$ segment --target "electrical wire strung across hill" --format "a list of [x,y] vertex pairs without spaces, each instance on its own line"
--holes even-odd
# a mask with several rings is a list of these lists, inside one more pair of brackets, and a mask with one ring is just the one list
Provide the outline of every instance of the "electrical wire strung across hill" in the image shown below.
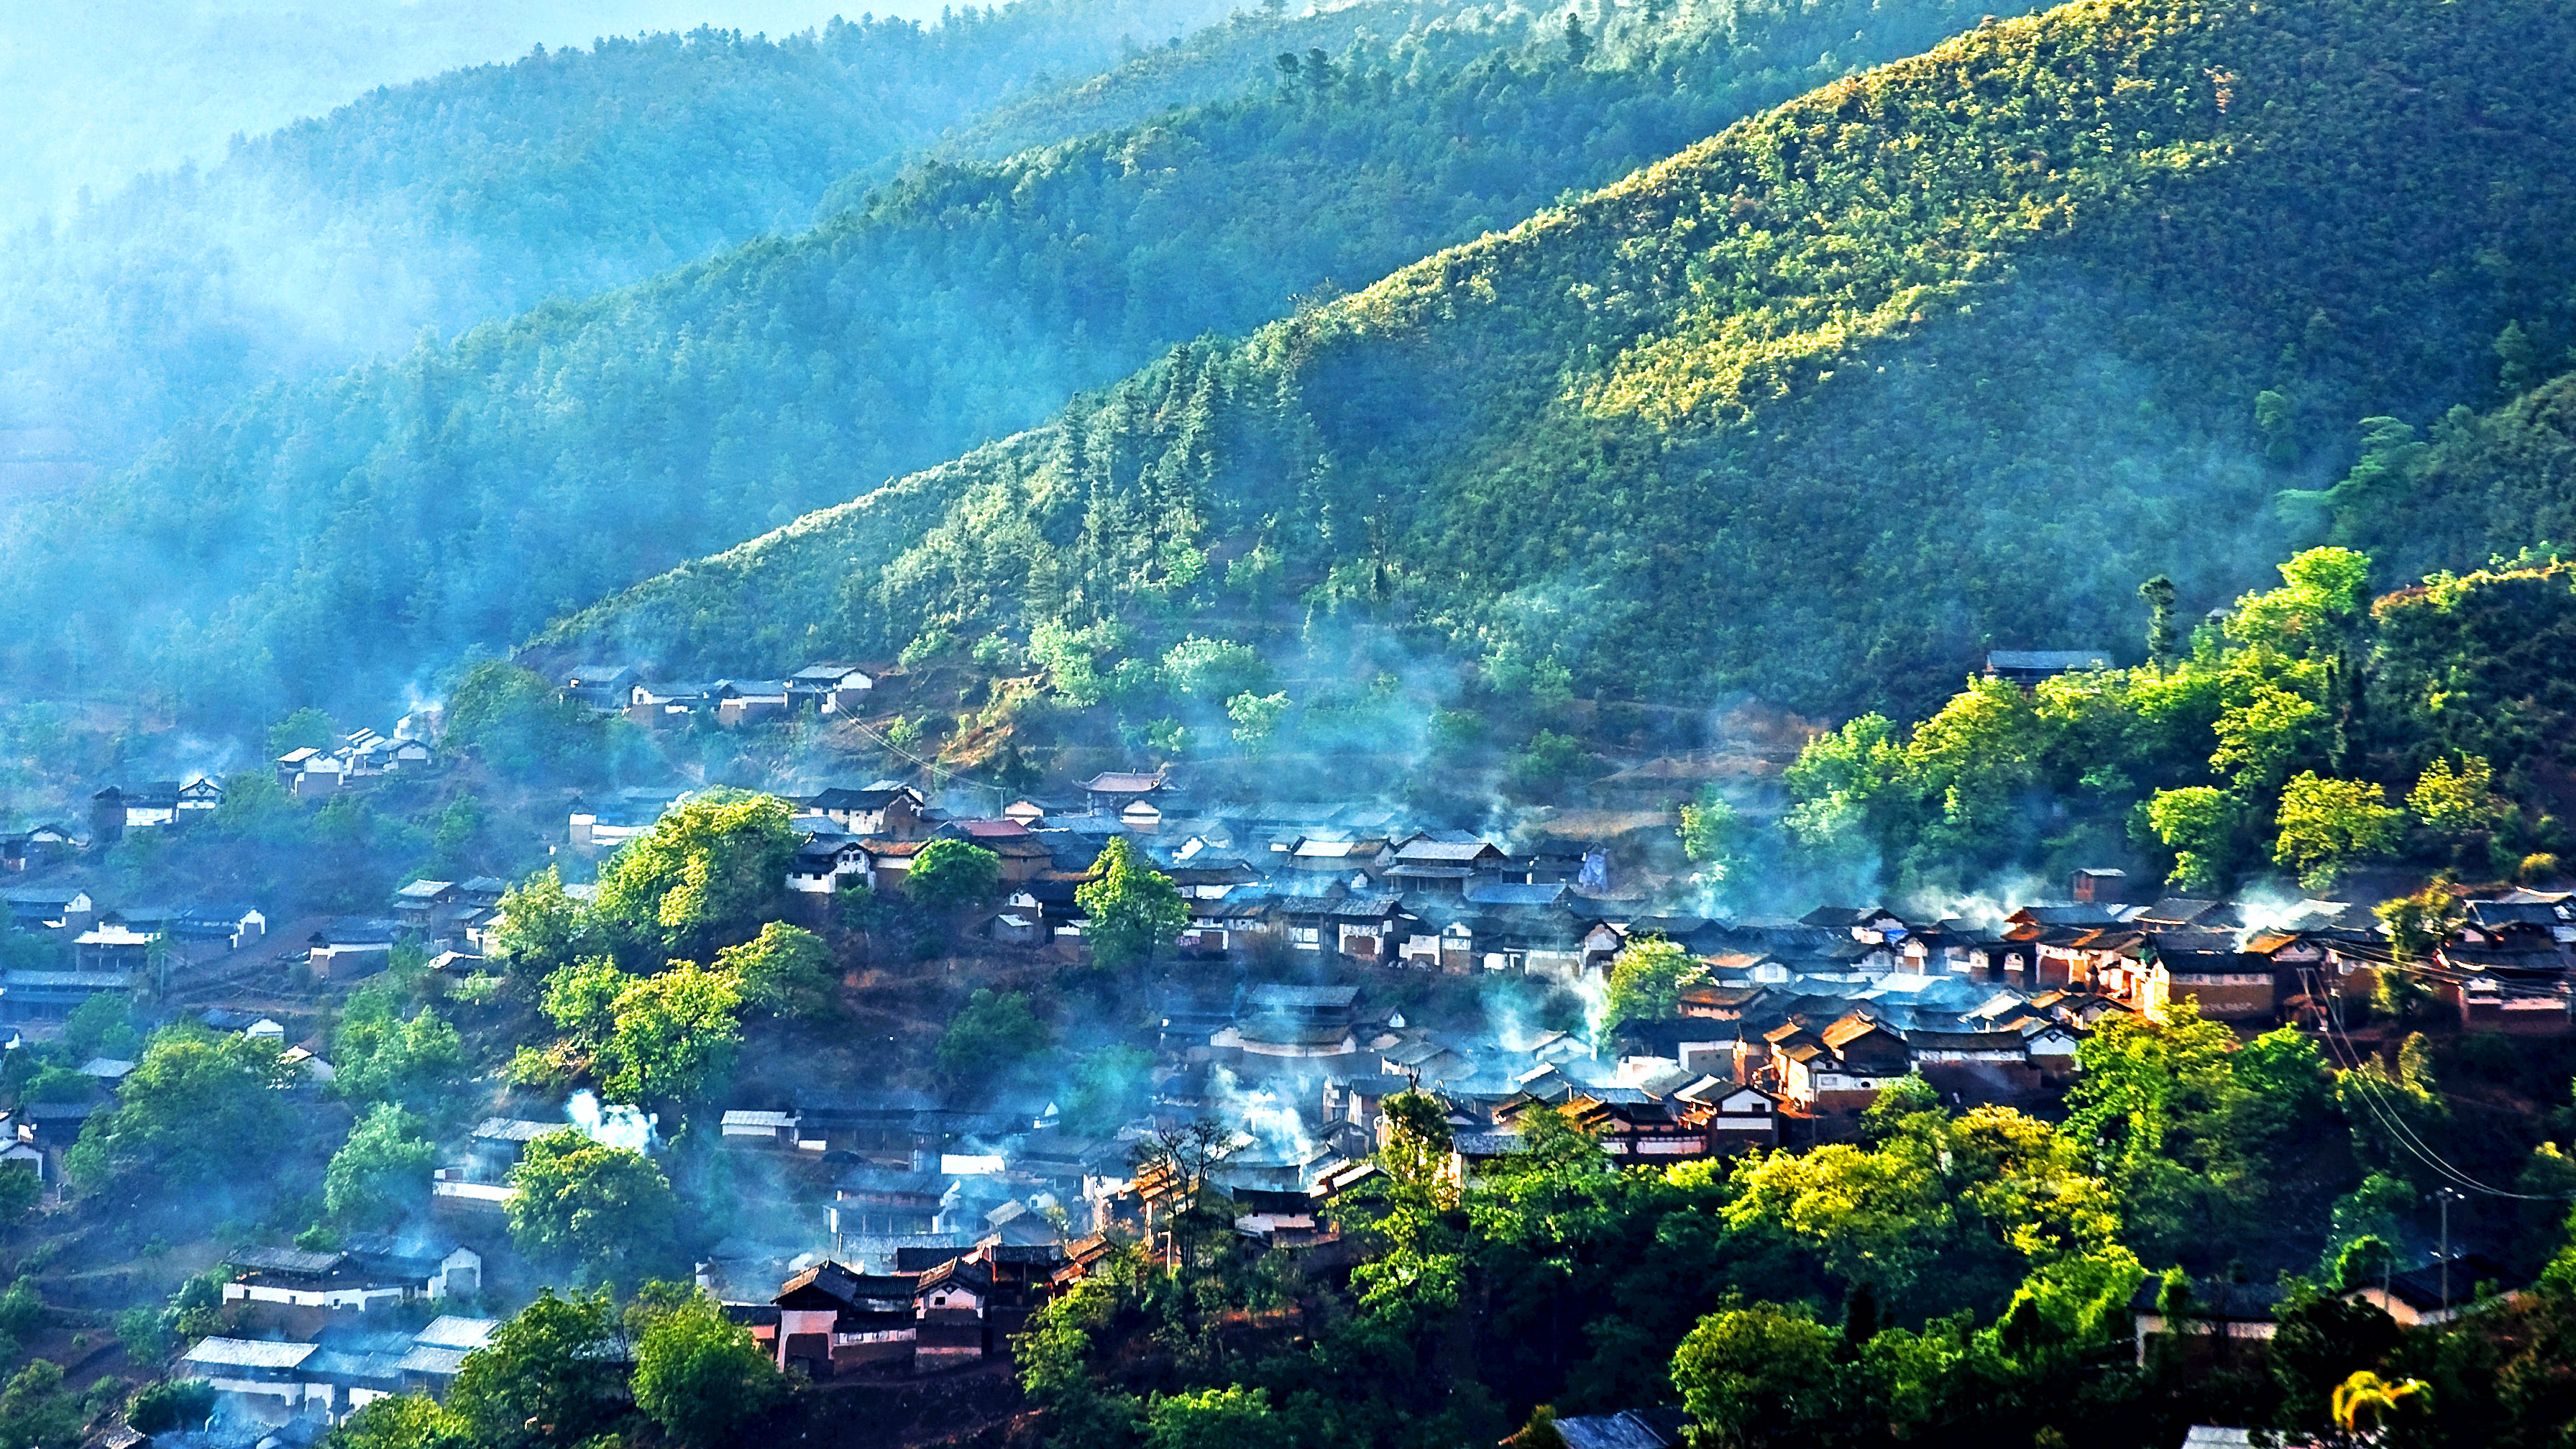
[[953,769],[922,758],[895,744],[883,734],[862,721],[852,719],[849,723],[853,729],[891,753],[929,772],[935,785],[943,787],[951,783],[959,783],[975,789],[992,792],[997,801],[1007,801],[1011,792],[997,784],[988,784],[968,777]]
[[2487,988],[2501,996],[2523,999],[2559,999],[2555,989],[2520,985],[2472,970],[2402,961],[2389,948],[2343,943],[2335,945],[2335,954],[2367,963],[2378,969],[2395,970],[2431,981],[2463,987],[2482,978]]
[[[2521,1201],[2576,1201],[2576,1194],[2527,1194],[2491,1187],[2447,1162],[2406,1123],[2393,1104],[2384,1100],[2371,1074],[2363,1069],[2364,1056],[2350,1038],[2333,995],[2325,989],[2321,968],[2302,968],[2301,975],[2308,980],[2312,999],[2321,1003],[2329,1048],[2335,1055],[2338,1065],[2355,1084],[2358,1097],[2398,1146],[2455,1185],[2488,1196]],[[2392,962],[2383,968],[2425,974]]]

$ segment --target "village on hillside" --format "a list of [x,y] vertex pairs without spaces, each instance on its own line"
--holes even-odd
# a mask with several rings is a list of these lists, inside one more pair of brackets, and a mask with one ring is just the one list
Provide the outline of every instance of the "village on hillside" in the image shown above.
[[[2368,901],[2174,898],[2116,868],[2078,870],[2047,893],[1933,913],[1863,902],[1716,914],[1699,883],[1617,840],[1523,839],[1370,801],[1221,798],[1176,769],[1146,766],[1012,795],[887,778],[784,796],[795,841],[775,914],[821,933],[846,932],[939,842],[963,842],[991,859],[991,886],[916,953],[962,986],[1082,967],[1093,950],[1084,898],[1115,841],[1178,897],[1144,1015],[1097,1031],[1138,1073],[1120,1121],[1075,1112],[1067,1083],[994,1069],[966,1081],[771,1060],[736,1083],[697,1132],[761,1198],[765,1211],[704,1246],[693,1275],[786,1368],[820,1381],[895,1379],[1003,1363],[1029,1315],[1124,1244],[1168,1252],[1178,1206],[1220,1200],[1240,1246],[1326,1270],[1346,1251],[1333,1205],[1378,1175],[1398,1097],[1437,1105],[1451,1180],[1470,1183],[1529,1146],[1531,1112],[1580,1128],[1615,1162],[1660,1165],[1856,1139],[1884,1091],[2060,1116],[2082,1043],[2111,1020],[2197,1015],[2249,1036],[2285,1023],[2319,1038],[2338,1062],[2381,1048],[2390,996],[2416,1003],[2395,1025],[2541,1038],[2569,1034],[2576,891],[2468,889],[2434,945],[2406,956]],[[211,819],[238,776],[98,787],[87,819],[34,826],[0,840],[11,929],[52,954],[0,974],[8,1045],[48,1050],[99,1020],[185,1020],[273,1045],[288,1071],[276,1089],[319,1104],[336,1076],[322,1002],[393,971],[416,972],[436,1000],[491,999],[517,881],[408,879],[370,911],[287,922],[259,901],[110,902],[67,880],[103,844]],[[219,1296],[168,1349],[236,1427],[327,1426],[390,1393],[439,1392],[534,1285],[506,1229],[523,1155],[566,1127],[660,1153],[666,1141],[640,1112],[521,1087],[441,1140],[423,1214],[392,1231],[316,1237],[246,1228],[211,1259]],[[783,681],[658,687],[623,669],[575,668],[560,681],[563,701],[655,725],[703,711],[728,728],[794,713],[858,713],[875,681],[858,665],[821,665]],[[274,760],[279,791],[312,802],[447,768],[429,713]],[[0,1119],[3,1156],[55,1186],[86,1120],[114,1109],[134,1062],[102,1050]],[[569,803],[549,848],[569,896],[588,898],[598,866],[696,798],[691,788],[594,789]],[[2416,1268],[2368,1291],[2404,1321],[2438,1321],[2503,1270],[2464,1256],[2456,1273]],[[1998,671],[2080,668],[2090,656],[2014,655]],[[2262,1332],[2270,1300],[2248,1292],[2240,1318]],[[882,972],[859,961],[840,984],[856,989]]]

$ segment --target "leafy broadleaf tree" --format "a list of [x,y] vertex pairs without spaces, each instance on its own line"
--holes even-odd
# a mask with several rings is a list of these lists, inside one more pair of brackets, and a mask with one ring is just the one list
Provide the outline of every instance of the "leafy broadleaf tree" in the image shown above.
[[934,1052],[940,1073],[958,1081],[982,1079],[1043,1051],[1048,1044],[1047,1030],[1035,1015],[1025,994],[977,988],[945,1029]]
[[625,845],[602,870],[593,915],[619,932],[622,954],[647,960],[673,955],[702,959],[718,946],[749,938],[781,908],[787,867],[798,845],[787,803],[777,797],[716,789],[681,803],[641,836]]
[[1751,830],[1734,806],[1712,785],[1681,806],[1678,830],[1686,857],[1700,868],[1699,877],[1713,890],[1725,895],[1742,892]]
[[504,776],[593,781],[604,774],[618,721],[604,718],[576,701],[560,698],[552,683],[532,671],[504,661],[487,659],[471,666],[450,690],[444,720],[443,747],[471,752]]
[[64,1159],[71,1177],[93,1189],[131,1178],[148,1177],[166,1189],[183,1190],[242,1179],[271,1145],[290,1138],[294,1115],[277,1088],[294,1070],[282,1064],[276,1048],[240,1035],[218,1036],[193,1027],[173,1027],[157,1032],[121,1088],[117,1109],[92,1117]]
[[157,1381],[141,1389],[129,1403],[127,1417],[129,1426],[142,1433],[159,1433],[202,1426],[217,1404],[216,1391],[204,1380]]
[[660,973],[632,979],[615,997],[613,1026],[602,1052],[604,1089],[620,1101],[698,1100],[731,1066],[742,1037],[740,1017],[744,1003],[736,973],[680,962]]
[[963,839],[943,838],[925,843],[904,875],[903,889],[911,898],[934,910],[957,910],[990,898],[1000,879],[1000,858],[993,852]]
[[296,839],[301,816],[295,801],[272,773],[262,770],[237,772],[226,778],[224,798],[213,814],[212,827],[227,838],[271,846],[289,845]]
[[2323,778],[2307,771],[2287,783],[2278,806],[2278,834],[2273,855],[2276,862],[2297,872],[2302,888],[2319,894],[2331,887],[2339,871],[2352,862],[2386,856],[2396,848],[2402,831],[2405,811],[2385,805],[2382,787],[2376,783]]
[[[604,957],[578,961],[550,977],[543,999],[543,1011],[567,1035],[551,1060],[558,1068],[587,1068],[610,1096],[619,1101],[695,1100],[729,1070],[742,1038],[746,979],[738,963],[707,967],[681,960],[650,976],[626,973]],[[761,978],[761,988],[786,1004],[795,990],[800,951],[791,938],[771,936],[766,949],[756,941],[744,947],[764,973],[774,966],[787,975]]]
[[324,1176],[325,1209],[333,1221],[354,1229],[392,1228],[429,1207],[431,1177],[438,1153],[419,1121],[393,1103],[379,1103],[352,1130],[347,1140],[331,1159]]
[[637,1408],[676,1444],[704,1449],[744,1442],[745,1431],[787,1398],[788,1383],[748,1329],[727,1319],[721,1305],[701,1291],[667,1283],[648,1285],[629,1317],[636,1350],[632,1388]]
[[38,1358],[25,1365],[0,1388],[0,1449],[51,1449],[79,1444],[85,1418],[78,1398],[66,1387],[63,1369],[49,1360]]
[[489,1343],[465,1356],[445,1406],[476,1449],[533,1449],[539,1445],[579,1444],[616,1430],[629,1414],[624,1332],[608,1290],[560,1296],[550,1287],[494,1332]]
[[1146,1414],[1144,1441],[1149,1449],[1291,1449],[1307,1441],[1287,1416],[1272,1408],[1266,1388],[1231,1385],[1159,1397]]
[[334,1430],[328,1441],[334,1449],[480,1449],[481,1442],[472,1437],[461,1418],[424,1393],[405,1393],[377,1398],[358,1408]]
[[816,1015],[828,1006],[832,985],[828,970],[832,956],[826,943],[812,932],[781,922],[769,922],[753,940],[717,952],[716,970],[734,973],[744,1002],[783,1015]]
[[501,919],[493,934],[492,952],[506,960],[511,975],[530,981],[541,980],[572,962],[579,953],[587,922],[585,909],[566,892],[557,867],[549,865],[506,893],[499,904]]
[[269,726],[265,737],[271,756],[281,756],[305,748],[329,750],[339,743],[340,731],[328,713],[316,707],[305,706]]
[[2373,908],[2374,915],[2388,928],[2393,964],[2378,969],[2374,1004],[2404,1026],[2430,995],[2416,971],[2408,969],[2429,958],[2466,917],[2466,906],[2447,881],[2439,877],[2414,894],[2385,901]]
[[368,988],[353,995],[342,1018],[334,1050],[337,1072],[331,1086],[339,1095],[357,1102],[384,1101],[426,1107],[445,1100],[466,1074],[468,1064],[462,1039],[456,1029],[426,1005],[406,1017],[400,1015],[393,992]]
[[534,1259],[575,1264],[593,1281],[633,1283],[653,1275],[653,1269],[673,1258],[680,1218],[679,1202],[663,1172],[644,1153],[599,1143],[570,1127],[532,1139],[508,1178],[515,1191],[506,1208],[513,1243]]
[[1095,878],[1078,887],[1075,900],[1087,918],[1084,933],[1095,964],[1108,969],[1149,962],[1170,946],[1189,922],[1189,907],[1170,878],[1153,869],[1123,836],[1111,839],[1094,863]]
[[1376,1158],[1399,1192],[1415,1194],[1430,1205],[1445,1206],[1454,1201],[1456,1185],[1447,1179],[1453,1135],[1440,1101],[1416,1088],[1386,1097],[1382,1107],[1387,1121],[1386,1139]]
[[0,1228],[15,1225],[31,1211],[42,1195],[43,1185],[32,1166],[13,1164],[0,1165]]
[[1707,978],[1707,966],[1677,944],[1660,936],[1642,936],[1623,946],[1610,963],[1598,1030],[1605,1035],[1627,1020],[1658,1021],[1678,1014],[1682,990]]
[[1672,1361],[1672,1382],[1695,1423],[1715,1449],[1756,1449],[1809,1442],[1834,1415],[1835,1358],[1841,1336],[1793,1307],[1758,1303],[1723,1309],[1702,1319],[1682,1342]]
[[2239,818],[2238,804],[2226,792],[2206,785],[2158,791],[2147,804],[2146,819],[2157,839],[2175,852],[2175,863],[2168,880],[2175,890],[2204,893],[2218,888],[2225,879]]

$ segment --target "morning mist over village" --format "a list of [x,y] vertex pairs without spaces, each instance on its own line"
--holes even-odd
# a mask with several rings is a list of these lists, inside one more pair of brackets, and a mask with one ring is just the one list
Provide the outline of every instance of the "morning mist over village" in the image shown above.
[[901,0],[889,14],[802,0],[24,0],[0,10],[0,1449],[2564,1449],[2576,1439],[2576,150],[2576,9],[2558,0]]

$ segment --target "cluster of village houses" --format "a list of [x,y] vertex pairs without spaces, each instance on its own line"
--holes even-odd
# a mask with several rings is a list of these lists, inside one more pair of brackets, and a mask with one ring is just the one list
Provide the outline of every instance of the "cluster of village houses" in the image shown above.
[[[1119,1239],[1152,1241],[1182,1184],[1143,1144],[1171,1125],[1212,1116],[1245,1129],[1206,1180],[1246,1245],[1330,1260],[1343,1250],[1327,1206],[1374,1176],[1389,1096],[1419,1090],[1437,1099],[1452,1131],[1451,1172],[1470,1181],[1521,1150],[1529,1112],[1565,1112],[1616,1161],[1659,1164],[1841,1137],[1889,1082],[1917,1075],[1952,1102],[2042,1102],[2069,1083],[2081,1040],[2110,1015],[2164,1016],[2181,1003],[2248,1028],[2342,1008],[2392,965],[2387,936],[2368,910],[2340,902],[2136,901],[2119,871],[2078,872],[2059,899],[1974,922],[1873,907],[1825,907],[1788,920],[1663,913],[1623,891],[1606,849],[1514,850],[1464,831],[1407,829],[1373,806],[1194,803],[1159,774],[1105,774],[1065,801],[1023,800],[988,818],[953,815],[901,782],[831,789],[795,801],[803,844],[788,883],[812,912],[847,890],[889,889],[926,840],[971,839],[1002,860],[1002,897],[978,923],[1002,948],[1078,955],[1083,921],[1073,896],[1108,837],[1125,836],[1176,882],[1193,911],[1178,950],[1210,968],[1161,1003],[1150,1114],[1110,1131],[1073,1129],[1044,1090],[957,1098],[818,1083],[780,1099],[732,1103],[721,1119],[726,1149],[765,1157],[791,1189],[783,1223],[717,1244],[698,1276],[785,1366],[816,1375],[921,1371],[984,1361],[1052,1293],[1089,1272]],[[1433,1029],[1389,1005],[1401,972],[1539,975],[1594,997],[1615,955],[1646,937],[1678,943],[1700,966],[1670,1015],[1568,1030],[1460,1033]],[[2468,1025],[2525,1034],[2568,1030],[2567,944],[2576,938],[2576,902],[2560,893],[2517,891],[2466,903],[2466,921],[2417,971]],[[265,1256],[237,1264],[244,1294],[430,1297],[432,1242],[398,1275],[350,1255]],[[433,1186],[445,1220],[466,1232],[507,1205],[507,1171],[526,1143],[563,1122],[494,1118]],[[361,1384],[343,1354],[262,1367],[271,1390],[342,1411],[392,1382],[437,1386],[386,1343]],[[2454,1312],[2483,1260],[2399,1273],[2368,1292],[2410,1323]],[[638,792],[580,806],[568,824],[589,850],[611,849],[671,805],[671,795]],[[471,958],[491,916],[420,901],[413,930]],[[2270,1331],[2259,1292],[2230,1327],[2223,1293],[2203,1315],[2241,1337]],[[210,1340],[193,1353],[282,1358],[298,1349]],[[2140,1332],[2164,1332],[2150,1303]]]
[[[1148,1115],[1110,1130],[1073,1128],[1044,1090],[953,1097],[816,1082],[783,1098],[725,1104],[723,1146],[762,1157],[789,1187],[778,1223],[717,1244],[697,1274],[786,1366],[816,1375],[916,1371],[982,1362],[1047,1296],[1090,1271],[1119,1239],[1152,1238],[1184,1184],[1146,1148],[1159,1130],[1209,1117],[1244,1129],[1205,1181],[1247,1245],[1330,1258],[1343,1250],[1327,1206],[1370,1180],[1393,1094],[1431,1093],[1452,1131],[1451,1173],[1470,1181],[1522,1150],[1529,1113],[1565,1112],[1616,1161],[1658,1165],[1844,1136],[1888,1083],[1919,1076],[1952,1103],[2031,1103],[2064,1090],[2082,1040],[2110,1016],[2163,1017],[2182,1003],[2242,1027],[2334,1019],[2394,964],[2386,931],[2360,904],[2157,899],[2114,870],[2077,872],[2059,897],[1972,920],[1864,905],[1731,920],[1678,911],[1627,881],[1607,845],[1519,846],[1368,804],[1198,800],[1162,772],[1098,774],[1065,798],[1019,798],[988,814],[958,811],[898,780],[794,798],[800,845],[784,884],[793,915],[820,923],[846,892],[894,889],[926,842],[962,838],[999,858],[999,898],[973,922],[994,949],[1080,958],[1085,921],[1075,894],[1109,839],[1125,838],[1174,881],[1192,912],[1175,952],[1205,964],[1161,1003]],[[372,1308],[474,1297],[509,1189],[507,1174],[528,1142],[565,1122],[493,1118],[432,1184],[436,1231],[317,1253],[267,1245],[236,1254],[230,1296],[276,1313],[269,1338],[211,1337],[188,1350],[189,1367],[245,1401],[335,1419],[380,1393],[440,1388],[491,1321],[443,1315],[418,1332],[368,1327]],[[2567,1032],[2576,899],[2525,889],[2466,902],[2466,919],[2414,972],[2472,1029]],[[1618,953],[1646,938],[1677,943],[1698,965],[1670,1014],[1563,1030],[1444,1031],[1391,1006],[1404,973],[1543,977],[1594,1002]],[[403,939],[469,971],[491,943],[504,882],[407,884],[377,917],[329,926],[304,947],[322,980],[367,974]],[[649,829],[681,794],[637,789],[576,803],[567,820],[568,849],[596,857]],[[0,1009],[58,1016],[89,990],[122,989],[144,957],[97,955],[81,982],[8,978]],[[675,700],[613,672],[567,685],[602,708],[672,710]],[[817,709],[857,709],[867,676],[829,665],[791,679]],[[2400,1273],[2377,1293],[2408,1322],[2452,1311],[2451,1297]],[[21,928],[94,932],[74,903],[11,893]],[[70,1139],[33,1120],[0,1124],[0,1143],[38,1159]],[[256,933],[257,914],[224,908],[196,927]],[[212,1025],[283,1034],[277,1023],[213,1013]],[[691,698],[724,701],[756,697],[728,681]],[[2268,1310],[2253,1304],[2243,1331],[2260,1336]],[[96,1063],[105,1092],[125,1063]]]
[[[137,785],[109,784],[95,790],[84,825],[50,821],[0,835],[0,875],[27,883],[0,889],[10,928],[64,943],[58,964],[0,972],[0,1024],[58,1020],[96,994],[128,992],[139,976],[261,945],[273,923],[257,903],[212,898],[182,903],[104,903],[83,886],[50,878],[58,865],[145,831],[173,831],[213,816],[226,797],[222,778],[201,775]],[[479,911],[488,921],[508,883],[477,879],[407,885],[381,913],[322,922],[301,944],[316,980],[346,979],[382,969],[399,937],[468,926]],[[425,713],[404,718],[393,737],[360,728],[331,749],[300,748],[274,762],[279,785],[300,798],[317,798],[393,776],[428,772],[436,763],[435,749],[412,733],[435,725]]]

